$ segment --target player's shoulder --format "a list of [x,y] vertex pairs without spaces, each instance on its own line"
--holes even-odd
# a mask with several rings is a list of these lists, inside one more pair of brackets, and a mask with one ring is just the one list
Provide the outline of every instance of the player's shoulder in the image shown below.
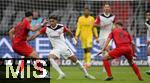
[[99,16],[107,18],[115,17],[115,15],[114,14],[110,14],[108,17],[103,13],[99,15]]
[[62,24],[57,24],[56,28],[53,30],[64,29],[64,25]]
[[62,24],[56,24],[58,25],[56,26],[61,28],[65,26]]
[[82,16],[79,17],[79,20],[81,20],[85,18],[83,14]]
[[28,23],[30,22],[26,19],[28,18],[24,18],[22,21],[22,23]]
[[94,17],[90,15],[89,17],[90,19],[94,19]]

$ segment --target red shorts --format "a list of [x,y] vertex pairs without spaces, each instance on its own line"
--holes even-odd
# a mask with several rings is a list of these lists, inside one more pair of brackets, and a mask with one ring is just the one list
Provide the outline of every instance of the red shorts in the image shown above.
[[114,58],[117,58],[122,56],[122,55],[126,57],[128,60],[132,60],[133,58],[133,52],[131,46],[120,46],[122,47],[118,47],[112,50],[108,53],[109,55],[110,56]]
[[12,49],[13,47],[14,52],[18,53],[20,55],[28,57],[33,51],[33,49],[27,42],[23,41],[24,42],[20,42],[18,43],[12,44]]

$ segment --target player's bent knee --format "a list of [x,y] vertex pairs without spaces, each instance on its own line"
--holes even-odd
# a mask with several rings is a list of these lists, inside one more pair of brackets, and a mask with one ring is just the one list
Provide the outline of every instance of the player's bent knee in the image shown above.
[[51,54],[47,57],[50,59],[58,59],[58,57],[57,57],[53,54]]
[[38,55],[36,51],[33,51],[30,55],[30,57],[34,58],[38,58]]
[[67,58],[69,59],[74,63],[78,62],[77,61],[77,59],[75,55],[73,55],[70,57]]
[[134,63],[133,60],[128,60],[129,65],[132,65]]
[[114,59],[112,57],[107,54],[101,59],[104,60],[109,60]]

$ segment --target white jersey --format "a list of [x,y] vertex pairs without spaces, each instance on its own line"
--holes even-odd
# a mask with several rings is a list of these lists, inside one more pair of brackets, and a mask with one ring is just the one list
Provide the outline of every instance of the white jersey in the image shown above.
[[55,28],[50,27],[52,26],[47,26],[41,29],[40,32],[41,33],[46,33],[48,37],[48,38],[50,41],[53,48],[51,52],[49,53],[51,54],[55,54],[59,59],[61,54],[65,59],[66,59],[74,54],[73,53],[69,48],[66,43],[64,36],[64,31],[65,33],[68,29],[61,24],[57,24]]
[[147,20],[145,23],[145,24],[147,28],[147,40],[150,40],[150,20]]
[[113,23],[115,19],[115,16],[111,14],[108,16],[104,15],[106,14],[102,14],[98,16],[97,17],[95,21],[96,24],[100,24],[100,29],[99,38],[102,39],[107,39],[107,38],[113,27]]

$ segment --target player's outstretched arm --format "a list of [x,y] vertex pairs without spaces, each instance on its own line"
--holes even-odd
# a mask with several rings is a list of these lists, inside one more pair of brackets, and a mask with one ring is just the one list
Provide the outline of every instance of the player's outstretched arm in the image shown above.
[[93,27],[93,33],[97,43],[99,43],[99,41],[97,29],[96,27]]
[[27,38],[27,41],[33,40],[34,39],[40,35],[40,34],[44,34],[46,31],[46,27],[44,27],[39,31],[37,32],[33,35]]
[[109,37],[106,41],[105,45],[104,43],[104,48],[101,49],[103,50],[100,50],[97,54],[97,56],[102,53],[106,50],[106,48],[111,40]]
[[111,40],[110,38],[107,38],[105,45],[104,43],[104,48],[102,48],[102,51],[106,51],[105,50]]
[[100,20],[99,16],[97,16],[94,23],[94,27],[100,27]]
[[67,31],[72,38],[74,37],[73,33],[68,29],[68,31]]
[[46,19],[43,21],[44,22],[40,24],[30,28],[31,29],[29,30],[33,32],[38,30],[45,26],[48,22]]
[[30,41],[34,39],[40,35],[40,32],[39,31],[37,32],[33,35],[27,38],[27,41]]
[[73,33],[67,28],[65,26],[64,31],[64,32],[68,32],[72,39],[73,44],[76,45],[77,45],[77,41],[74,37]]
[[77,41],[80,34],[81,30],[80,29],[81,25],[80,24],[80,18],[77,23],[77,28],[75,34],[75,38]]
[[9,31],[9,36],[12,41],[13,38],[15,29],[13,27],[12,25],[12,27]]

